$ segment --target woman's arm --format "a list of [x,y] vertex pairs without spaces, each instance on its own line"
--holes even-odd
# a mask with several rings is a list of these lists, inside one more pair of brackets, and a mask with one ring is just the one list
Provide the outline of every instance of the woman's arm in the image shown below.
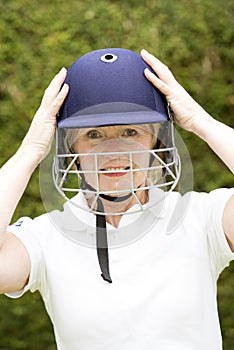
[[[216,120],[207,113],[186,91],[176,80],[168,67],[155,57],[143,49],[141,55],[148,65],[152,67],[157,76],[147,69],[145,71],[145,75],[149,81],[165,95],[175,115],[175,119],[176,123],[186,130],[194,133],[205,141],[210,147],[221,159],[234,174],[234,129]],[[226,205],[223,215],[223,228],[230,246],[234,252],[234,196],[232,196]]]
[[64,100],[68,92],[68,87],[65,83],[61,90],[67,71],[63,68],[54,78],[46,90],[39,108],[34,117],[29,130],[16,154],[0,169],[0,293],[16,290],[26,283],[30,267],[29,257],[26,250],[21,242],[14,236],[7,233],[7,228],[11,220],[17,205],[24,192],[32,173],[44,157],[48,154],[53,138],[56,122],[56,115]]

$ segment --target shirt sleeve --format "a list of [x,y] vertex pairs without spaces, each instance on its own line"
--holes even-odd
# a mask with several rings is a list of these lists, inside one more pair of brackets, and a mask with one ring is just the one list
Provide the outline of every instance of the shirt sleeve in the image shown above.
[[229,265],[230,261],[234,260],[234,254],[231,250],[225,235],[222,224],[222,219],[225,206],[228,201],[234,193],[234,189],[220,189],[210,192],[207,196],[206,207],[204,208],[204,212],[206,216],[206,229],[211,252],[211,257],[213,261],[214,267],[218,276],[222,271],[225,267]]
[[40,290],[40,281],[44,270],[43,255],[41,250],[41,246],[35,231],[35,225],[33,220],[27,217],[21,217],[17,222],[13,224],[8,227],[8,231],[18,237],[22,242],[25,246],[27,250],[30,257],[31,267],[29,280],[26,286],[22,290],[11,293],[7,293],[6,295],[11,298],[18,298],[22,296],[26,292],[29,290],[34,293],[36,290]]

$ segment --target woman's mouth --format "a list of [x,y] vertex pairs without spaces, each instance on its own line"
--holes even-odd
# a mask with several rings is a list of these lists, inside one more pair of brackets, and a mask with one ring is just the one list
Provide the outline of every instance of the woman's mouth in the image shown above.
[[101,173],[105,176],[112,177],[117,177],[126,175],[129,172],[127,171],[131,168],[128,166],[126,167],[107,167],[103,169],[101,169]]

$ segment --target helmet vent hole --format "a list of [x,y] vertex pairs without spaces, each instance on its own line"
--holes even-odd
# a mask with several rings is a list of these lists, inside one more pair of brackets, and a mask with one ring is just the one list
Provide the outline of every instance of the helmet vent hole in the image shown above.
[[107,59],[108,61],[113,59],[113,55],[111,54],[106,54],[105,57],[106,61]]
[[116,55],[111,53],[108,53],[102,56],[101,57],[101,61],[108,63],[112,63],[116,61],[118,59],[118,55],[117,57]]

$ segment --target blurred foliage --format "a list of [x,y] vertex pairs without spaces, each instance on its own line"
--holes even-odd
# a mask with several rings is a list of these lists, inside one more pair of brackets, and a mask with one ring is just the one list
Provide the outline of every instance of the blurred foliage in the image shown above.
[[[178,79],[194,98],[214,117],[234,127],[234,27],[233,23],[234,5],[233,0],[127,0],[84,0],[55,0],[50,2],[46,0],[0,0],[0,59],[1,63],[0,74],[0,163],[2,164],[15,152],[26,132],[42,96],[44,90],[52,77],[63,66],[67,67],[77,58],[88,51],[105,47],[123,47],[139,52],[141,48],[145,48],[163,60],[172,70]],[[54,340],[51,325],[43,308],[39,294],[34,293],[13,302],[1,295],[0,299],[0,350],[37,349],[55,350]],[[209,191],[218,187],[233,187],[233,176],[202,140],[179,129],[180,133],[191,155],[194,173],[194,190]],[[234,348],[234,312],[232,308],[234,297],[233,264],[222,274],[219,285],[219,304],[224,340],[224,349],[229,350]],[[38,171],[36,171],[20,204],[17,208],[14,219],[24,215],[34,217],[42,213],[44,209],[40,196],[38,181]]]

